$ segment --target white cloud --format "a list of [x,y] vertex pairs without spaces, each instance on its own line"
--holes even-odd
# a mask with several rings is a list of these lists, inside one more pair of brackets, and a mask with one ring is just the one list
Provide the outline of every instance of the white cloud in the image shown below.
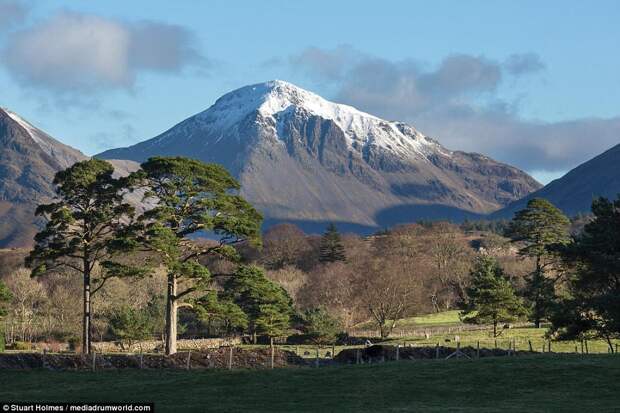
[[191,33],[179,26],[146,21],[132,24],[123,21],[71,12],[61,12],[39,23],[13,33],[9,37],[3,53],[6,70],[24,86],[68,94],[90,92],[102,89],[131,89],[142,71],[177,72],[190,65],[204,64],[205,60],[194,48]]
[[341,59],[345,47],[333,50],[309,49],[289,59],[290,64],[332,84],[336,91],[334,99],[388,119],[409,122],[452,149],[480,152],[529,171],[565,171],[597,155],[620,142],[620,117],[605,119],[591,118],[560,122],[541,122],[521,119],[516,104],[499,99],[496,92],[500,84],[509,76],[517,78],[544,70],[541,58],[533,53],[511,55],[503,62],[492,61],[482,56],[454,55],[446,57],[434,70],[423,70],[421,65],[410,60],[394,61],[362,55],[354,50],[347,50],[346,54],[356,59]]

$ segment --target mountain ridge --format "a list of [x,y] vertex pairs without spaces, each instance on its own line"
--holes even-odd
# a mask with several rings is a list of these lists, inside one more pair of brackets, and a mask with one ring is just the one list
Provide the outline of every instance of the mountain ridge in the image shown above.
[[[243,194],[265,214],[268,222],[291,221],[323,223],[333,221],[376,228],[435,215],[433,211],[422,212],[419,206],[455,209],[446,219],[491,212],[539,188],[540,184],[517,168],[497,162],[483,155],[449,150],[405,123],[387,121],[345,105],[330,102],[320,96],[284,81],[270,81],[243,87],[223,95],[209,108],[186,119],[156,137],[128,147],[106,151],[96,156],[102,158],[127,159],[140,162],[151,156],[184,156],[222,164],[241,182]],[[399,209],[400,213],[390,215],[386,211]]]
[[0,108],[0,246],[25,246],[30,244],[36,231],[38,221],[33,215],[38,203],[50,201],[54,194],[52,182],[54,174],[76,162],[87,158],[84,154],[54,139],[8,109]]
[[[0,248],[11,247],[27,247],[32,245],[34,235],[42,225],[42,220],[34,215],[37,205],[52,201],[55,196],[53,181],[55,173],[89,157],[78,150],[62,143],[29,122],[16,113],[6,108],[0,108]],[[115,175],[125,175],[138,168],[137,164],[128,161],[110,160],[115,169]]]
[[620,143],[595,157],[577,166],[560,178],[554,180],[539,190],[532,193],[521,199],[514,202],[490,215],[490,218],[512,218],[515,212],[524,208],[529,200],[533,198],[544,198],[551,202],[569,216],[573,216],[579,213],[589,213],[592,201],[600,196],[615,200],[620,192]]

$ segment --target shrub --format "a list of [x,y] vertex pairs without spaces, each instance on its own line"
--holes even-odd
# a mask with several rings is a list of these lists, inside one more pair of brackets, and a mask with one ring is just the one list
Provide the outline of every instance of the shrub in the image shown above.
[[329,344],[335,342],[339,333],[342,331],[342,324],[339,319],[329,314],[327,310],[323,307],[318,307],[318,308],[306,310],[302,315],[303,326],[302,328],[304,332],[313,343],[320,344]]
[[68,342],[69,350],[74,352],[78,350],[77,349],[81,347],[81,340],[79,337],[75,336],[71,336],[67,341]]
[[18,341],[16,341],[12,346],[14,350],[22,350],[20,351],[31,350],[32,348],[32,344],[28,342]]

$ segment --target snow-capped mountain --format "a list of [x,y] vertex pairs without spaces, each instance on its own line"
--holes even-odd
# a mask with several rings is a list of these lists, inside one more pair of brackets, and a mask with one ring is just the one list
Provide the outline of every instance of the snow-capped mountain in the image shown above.
[[25,136],[31,139],[41,151],[54,160],[60,168],[64,169],[70,166],[78,160],[82,160],[87,158],[84,154],[77,150],[56,140],[43,131],[28,122],[17,114],[5,108],[0,108],[0,117],[7,116],[16,124],[11,125],[14,129],[17,125],[21,129],[18,134],[25,132]]
[[539,188],[539,184],[524,172],[481,155],[449,150],[407,124],[387,121],[345,105],[330,102],[317,95],[286,82],[278,80],[244,87],[222,96],[210,108],[187,119],[157,137],[129,147],[107,151],[96,156],[107,159],[127,159],[139,162],[151,156],[184,156],[222,164],[240,180],[243,194],[264,213],[268,221],[294,221],[311,229],[320,229],[328,220],[367,229],[423,218],[459,219],[493,211]]
[[55,173],[87,157],[79,151],[57,141],[10,110],[0,108],[0,247],[29,245],[36,230],[34,213],[37,203],[49,201],[54,194],[52,182]]
[[[61,143],[17,114],[7,109],[0,108],[0,248],[9,247],[20,247],[32,245],[34,235],[42,223],[40,220],[35,219],[34,212],[37,205],[51,201],[55,194],[53,180],[55,173],[89,157],[75,149]],[[118,174],[123,175],[137,169],[138,165],[132,162],[111,160]]]

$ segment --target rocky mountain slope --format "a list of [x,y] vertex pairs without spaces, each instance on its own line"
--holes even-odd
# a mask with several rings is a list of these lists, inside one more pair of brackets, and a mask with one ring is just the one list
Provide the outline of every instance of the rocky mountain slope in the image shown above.
[[589,213],[593,198],[594,199],[600,196],[615,200],[620,192],[620,143],[596,157],[578,166],[562,177],[553,181],[541,189],[520,200],[514,202],[493,214],[491,218],[512,218],[515,212],[524,208],[529,200],[533,198],[545,198],[561,209],[569,216],[573,216],[579,213]]
[[308,230],[321,230],[326,222],[333,221],[353,230],[368,230],[418,219],[444,218],[458,220],[494,211],[540,188],[540,184],[521,170],[495,161],[483,155],[449,150],[409,125],[381,119],[348,106],[330,102],[315,94],[283,81],[271,81],[241,88],[222,96],[209,109],[185,120],[157,137],[129,147],[107,151],[97,156],[107,159],[127,159],[139,162],[156,155],[168,156],[179,155],[222,164],[241,181],[243,194],[265,214],[268,223],[282,221],[296,222]]
[[48,201],[53,194],[52,180],[56,172],[69,166],[75,162],[88,158],[81,152],[59,142],[7,109],[0,109],[0,247],[29,245],[36,230],[34,216],[34,211],[38,203]]
[[[41,222],[35,219],[34,212],[38,204],[51,201],[54,194],[53,180],[55,173],[70,166],[76,162],[89,158],[76,149],[61,143],[8,109],[0,108],[0,248],[13,247],[27,247],[32,245],[34,235]],[[125,175],[139,167],[135,162],[120,160],[110,160],[118,174]]]

